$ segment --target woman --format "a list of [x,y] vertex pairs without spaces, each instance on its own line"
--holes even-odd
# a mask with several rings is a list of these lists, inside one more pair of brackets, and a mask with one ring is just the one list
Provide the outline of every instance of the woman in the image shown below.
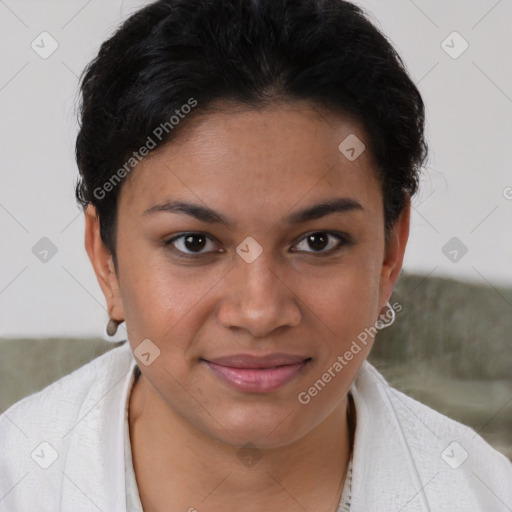
[[82,78],[81,126],[75,147],[80,176],[76,195],[86,214],[85,246],[108,305],[111,335],[124,320],[128,335],[127,342],[9,409],[0,424],[4,444],[0,473],[0,511],[211,511],[236,509],[246,511],[423,511],[432,510],[499,511],[512,510],[512,464],[472,431],[391,388],[366,360],[377,331],[392,321],[401,304],[388,302],[400,273],[408,236],[410,204],[426,154],[423,101],[391,45],[354,4],[338,0],[160,0],[133,14],[100,50]]

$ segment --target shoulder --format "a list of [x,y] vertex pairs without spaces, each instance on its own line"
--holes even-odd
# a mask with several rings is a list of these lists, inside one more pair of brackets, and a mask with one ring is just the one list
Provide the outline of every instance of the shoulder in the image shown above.
[[4,471],[9,467],[9,458],[15,467],[21,448],[29,457],[41,439],[64,439],[72,427],[94,407],[110,391],[126,376],[132,361],[132,356],[128,342],[105,353],[39,391],[30,395],[15,403],[0,415],[0,437],[5,444],[0,457]]
[[[2,444],[0,455],[0,511],[33,509],[36,495],[38,510],[45,511],[55,510],[63,496],[72,496],[72,500],[81,499],[74,496],[73,482],[83,479],[79,486],[82,490],[89,485],[99,497],[107,464],[117,464],[123,461],[102,462],[102,455],[106,449],[112,454],[117,454],[115,444],[123,442],[116,438],[123,405],[122,399],[134,360],[129,344],[126,342],[93,360],[41,390],[15,403],[0,416],[0,437]],[[111,483],[116,479],[115,475],[111,475]]]
[[387,436],[392,447],[388,454],[391,458],[394,449],[395,455],[407,464],[408,472],[417,474],[418,480],[424,487],[425,500],[431,504],[440,503],[453,504],[454,510],[458,510],[456,503],[473,503],[473,510],[507,510],[512,504],[512,462],[492,447],[473,429],[450,418],[390,386],[381,374],[370,364],[366,362],[363,366],[357,380],[357,387],[361,398],[368,402],[373,410],[378,410],[380,417],[379,424],[384,431],[391,432]]
[[466,442],[469,447],[483,451],[494,460],[504,462],[506,468],[512,468],[512,463],[502,454],[493,448],[472,428],[448,417],[389,385],[382,376],[373,367],[371,371],[374,381],[383,387],[390,400],[393,408],[399,418],[405,434],[411,436],[417,435],[421,432],[425,434],[429,433],[433,437],[439,439],[453,438],[454,441]]
[[9,407],[0,417],[0,432],[12,425],[12,421],[18,419],[23,421],[28,413],[32,418],[48,419],[54,427],[76,416],[77,412],[86,404],[88,400],[93,399],[111,384],[112,379],[128,370],[131,360],[131,354],[128,343],[126,342],[118,347],[112,349],[49,385],[43,389],[26,397]]

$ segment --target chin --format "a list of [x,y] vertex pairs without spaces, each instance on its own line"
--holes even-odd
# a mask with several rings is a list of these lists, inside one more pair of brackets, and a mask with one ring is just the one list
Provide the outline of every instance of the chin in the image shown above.
[[216,423],[214,436],[220,441],[238,448],[247,444],[251,444],[261,449],[271,449],[286,446],[305,436],[314,426],[309,429],[297,415],[298,411],[294,411],[292,406],[286,407],[278,404],[272,407],[263,408],[255,406],[253,410],[242,410],[238,407],[223,415],[215,414],[222,428]]

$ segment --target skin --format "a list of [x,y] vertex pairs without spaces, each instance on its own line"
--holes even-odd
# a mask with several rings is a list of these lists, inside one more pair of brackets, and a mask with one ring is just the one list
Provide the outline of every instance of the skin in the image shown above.
[[[137,166],[122,186],[118,203],[117,272],[100,238],[98,221],[92,205],[86,211],[85,245],[107,303],[111,318],[125,321],[132,351],[147,338],[159,348],[160,354],[148,367],[138,362],[142,373],[130,397],[129,424],[136,477],[144,511],[231,510],[335,511],[340,498],[350,453],[347,419],[347,392],[370,350],[371,341],[305,406],[298,401],[298,393],[308,390],[365,329],[374,324],[390,296],[400,272],[409,229],[409,201],[385,243],[382,192],[368,148],[352,163],[337,148],[350,133],[365,141],[366,135],[358,124],[339,114],[326,112],[308,103],[273,104],[258,111],[230,108],[211,111],[191,120],[173,141],[159,148]],[[223,382],[202,360],[239,353],[267,354],[277,352],[305,355],[313,359],[292,381],[266,394],[242,392]],[[171,198],[210,207],[235,222],[230,226],[202,221],[181,213],[161,212],[145,216],[144,211]],[[294,225],[286,224],[287,216],[311,204],[339,197],[354,199],[362,207]],[[199,232],[210,237],[197,253],[181,239],[166,247],[164,242],[184,232]],[[256,260],[248,264],[235,250],[250,235],[264,250]],[[236,454],[249,442],[260,460],[247,466]],[[309,244],[306,235],[320,232],[332,234],[324,248]],[[340,246],[335,233],[346,233],[349,241]],[[192,255],[192,259],[178,257],[179,250]]]

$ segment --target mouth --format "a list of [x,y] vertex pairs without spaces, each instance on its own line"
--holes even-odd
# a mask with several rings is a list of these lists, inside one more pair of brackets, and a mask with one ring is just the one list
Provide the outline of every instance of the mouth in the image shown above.
[[209,367],[213,374],[239,391],[258,393],[266,393],[271,392],[283,386],[295,378],[304,371],[305,367],[310,365],[312,358],[285,354],[274,354],[261,357],[243,354],[209,360],[201,359]]

